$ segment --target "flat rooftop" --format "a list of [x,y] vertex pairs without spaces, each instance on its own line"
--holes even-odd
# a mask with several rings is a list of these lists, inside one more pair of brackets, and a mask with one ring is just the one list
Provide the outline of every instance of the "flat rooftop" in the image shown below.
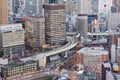
[[104,67],[111,67],[110,63],[106,62],[108,63],[103,63]]
[[5,65],[7,67],[15,67],[22,66],[28,64],[35,63],[35,61],[31,60],[25,62],[20,60],[16,60],[18,61],[15,61]]
[[85,47],[83,48],[76,52],[79,52],[77,53],[90,54],[94,54],[92,55],[96,54],[94,55],[98,54],[96,55],[108,54],[108,50],[107,52],[103,47]]

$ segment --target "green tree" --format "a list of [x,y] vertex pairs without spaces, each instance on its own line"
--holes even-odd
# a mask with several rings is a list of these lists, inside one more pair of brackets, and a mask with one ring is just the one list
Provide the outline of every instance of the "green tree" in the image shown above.
[[49,77],[44,80],[53,80],[53,78],[51,77]]

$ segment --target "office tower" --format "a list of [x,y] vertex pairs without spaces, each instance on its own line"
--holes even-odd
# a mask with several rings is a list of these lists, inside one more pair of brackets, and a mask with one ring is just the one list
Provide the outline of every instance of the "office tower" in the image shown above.
[[22,24],[9,24],[7,25],[1,25],[0,28],[0,47],[3,51],[4,57],[8,57],[6,58],[10,57],[12,59],[14,57],[24,56],[24,29],[22,28]]
[[45,22],[44,24],[45,20],[44,18],[36,17],[26,17],[26,23],[25,21],[26,29],[25,27],[26,33],[25,32],[26,38],[26,47],[30,47],[36,50],[40,49],[45,43]]
[[9,7],[8,9],[9,4],[9,0],[0,0],[0,24],[7,24],[8,23],[9,13]]
[[42,17],[42,8],[43,0],[26,0],[26,4],[25,2],[26,6],[26,8],[25,6],[26,10],[25,13],[26,11],[26,16],[32,16],[41,15]]
[[46,4],[45,6],[44,4],[45,14],[45,23],[46,37],[46,43],[51,44],[49,45],[61,44],[65,44],[66,36],[66,17],[65,13],[66,9],[65,11],[65,5],[53,4]]
[[91,13],[91,0],[78,0],[77,7],[78,5],[79,14],[87,14]]
[[76,23],[76,31],[82,35],[80,36],[84,36],[82,37],[87,38],[88,24],[88,18],[87,14],[78,14],[77,18],[75,19],[77,20]]

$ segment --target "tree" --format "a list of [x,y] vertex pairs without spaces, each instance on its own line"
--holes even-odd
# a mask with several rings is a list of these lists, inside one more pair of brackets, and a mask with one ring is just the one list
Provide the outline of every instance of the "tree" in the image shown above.
[[44,80],[53,80],[53,78],[51,77],[49,77]]

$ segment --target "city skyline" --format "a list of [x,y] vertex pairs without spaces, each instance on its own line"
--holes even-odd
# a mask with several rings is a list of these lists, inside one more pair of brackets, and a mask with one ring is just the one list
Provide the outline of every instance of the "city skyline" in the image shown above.
[[120,67],[120,0],[0,0],[0,80],[120,80]]

